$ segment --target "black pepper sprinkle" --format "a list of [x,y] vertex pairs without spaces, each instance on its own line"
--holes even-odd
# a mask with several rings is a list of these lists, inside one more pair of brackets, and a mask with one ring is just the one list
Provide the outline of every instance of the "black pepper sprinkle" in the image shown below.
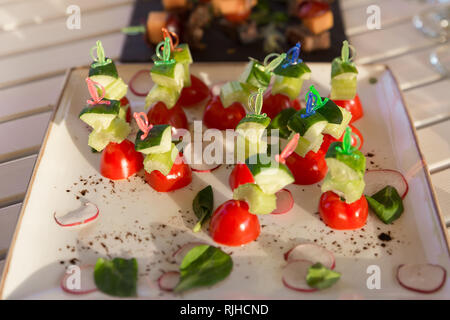
[[390,232],[388,233],[383,233],[385,232],[381,233],[378,235],[378,239],[382,241],[391,241],[392,239],[391,234],[390,236]]

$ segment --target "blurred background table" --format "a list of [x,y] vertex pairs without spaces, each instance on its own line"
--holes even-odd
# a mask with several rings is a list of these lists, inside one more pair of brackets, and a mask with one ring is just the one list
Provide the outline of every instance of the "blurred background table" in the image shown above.
[[[3,266],[4,260],[39,149],[63,82],[65,72],[67,68],[84,65],[90,62],[88,52],[97,39],[101,39],[109,56],[114,59],[119,58],[125,37],[120,30],[128,25],[133,8],[133,0],[0,0],[0,200],[0,274]],[[416,128],[421,148],[428,164],[435,190],[448,227],[450,226],[450,80],[435,70],[429,61],[429,54],[441,45],[416,30],[411,22],[413,15],[430,6],[427,2],[412,0],[340,0],[340,5],[348,38],[358,51],[356,62],[361,64],[384,63],[390,67],[399,81]],[[66,29],[66,8],[74,3],[81,8],[81,30]],[[381,10],[381,30],[368,30],[366,26],[367,6],[377,4]]]

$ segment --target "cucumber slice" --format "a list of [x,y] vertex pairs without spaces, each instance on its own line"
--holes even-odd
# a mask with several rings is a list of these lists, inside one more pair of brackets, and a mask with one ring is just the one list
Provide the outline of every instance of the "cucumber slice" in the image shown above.
[[269,214],[276,209],[276,198],[275,194],[268,194],[264,193],[258,185],[249,183],[238,186],[240,187],[234,189],[233,195],[233,199],[238,200],[242,200],[248,203],[249,208],[249,212],[253,214]]
[[174,88],[166,87],[155,84],[149,92],[145,100],[145,107],[147,108],[156,103],[160,101],[164,103],[168,109],[172,108],[177,102],[181,92],[178,88]]
[[244,71],[241,75],[239,79],[240,82],[249,84],[255,87],[261,88],[265,88],[269,85],[271,77],[270,73],[265,71],[263,65],[256,60],[249,58],[251,59],[248,63]]
[[171,149],[172,139],[172,135],[171,131],[172,129],[170,125],[162,124],[164,125],[154,125],[144,140],[140,140],[143,133],[140,129],[136,136],[135,145],[135,150],[145,154],[156,153],[161,153],[169,151]]
[[289,138],[291,134],[292,131],[288,128],[287,124],[289,120],[289,119],[298,111],[293,108],[287,108],[278,113],[278,115],[273,119],[268,127],[268,130],[269,134],[272,129],[278,129],[279,131],[279,137],[285,139]]
[[126,122],[126,114],[130,106],[129,104],[125,106],[122,106],[120,107],[118,116],[119,118],[125,120]]
[[316,113],[304,118],[301,117],[301,115],[306,113],[306,109],[300,109],[295,115],[289,119],[288,124],[289,129],[299,134],[303,137],[311,142],[315,140],[322,132],[328,123],[326,119],[320,113],[316,112]]
[[102,151],[110,142],[121,143],[130,133],[131,129],[128,123],[122,119],[116,117],[111,123],[109,127],[106,129],[95,130],[91,132],[89,136],[88,145],[97,151]]
[[184,81],[184,68],[183,64],[177,63],[173,63],[171,64],[155,64],[151,69],[151,77],[154,83],[164,87],[167,87],[179,90],[183,87]]
[[357,74],[358,74],[358,71],[355,65],[351,62],[343,62],[341,58],[337,58],[333,59],[331,67],[331,78],[333,78],[342,74],[349,73]]
[[[116,67],[113,61],[111,59],[111,62],[103,65],[98,65],[94,67],[93,68],[94,61],[90,66],[89,73],[89,77],[96,76],[109,76],[114,78],[118,78],[118,72]],[[107,60],[108,58],[104,59]]]
[[192,64],[193,62],[193,60],[188,44],[182,43],[184,44],[180,44],[176,47],[182,49],[181,51],[174,51],[173,53],[173,57],[177,63],[186,64]]
[[116,100],[110,100],[110,104],[99,104],[92,106],[87,106],[81,111],[79,115],[80,119],[93,128],[94,130],[107,129],[110,125],[114,118],[115,118],[119,115],[120,107],[120,102]]
[[236,162],[240,163],[245,161],[248,158],[256,154],[266,154],[268,149],[267,141],[263,140],[259,140],[255,142],[250,141],[243,136],[239,135],[238,134],[236,142],[235,147]]
[[[120,77],[116,78],[110,76],[104,75],[98,75],[90,77],[92,80],[101,84],[105,89],[105,98],[113,100],[119,100],[125,96],[127,92],[128,87]],[[102,92],[99,88],[99,94]]]
[[285,94],[292,100],[296,99],[299,95],[301,91],[304,79],[310,79],[311,75],[311,71],[308,66],[304,63],[300,63],[293,65],[288,65],[285,69],[281,66],[285,63],[282,63],[274,70],[275,78],[272,89],[272,94]]
[[360,199],[363,193],[364,187],[365,187],[365,183],[363,179],[345,181],[345,182],[340,181],[336,181],[331,178],[331,174],[328,173],[323,182],[321,189],[321,192],[332,191],[340,196],[344,198],[346,203],[351,203]]
[[183,85],[184,87],[188,87],[192,85],[191,84],[190,69],[189,64],[183,64],[184,72]]
[[331,99],[328,99],[327,103],[323,106],[316,110],[316,112],[320,113],[328,122],[328,123],[337,124],[341,124],[343,117],[341,110]]
[[[297,154],[303,157],[310,151],[317,152],[320,148],[321,145],[323,141],[323,136],[321,133],[312,140],[305,139],[304,137],[300,137],[296,148],[295,151]],[[293,134],[292,133],[289,139],[290,140],[291,139]]]
[[177,148],[173,142],[169,151],[160,153],[151,153],[147,155],[144,159],[143,163],[144,165],[144,169],[149,173],[155,170],[159,171],[159,172],[165,176],[169,174],[171,170],[175,160],[177,157],[179,152]]
[[347,166],[359,174],[360,178],[363,178],[365,172],[366,166],[366,160],[364,155],[359,150],[355,150],[352,152],[358,156],[349,155],[343,154],[336,151],[336,146],[342,147],[342,142],[334,142],[330,145],[324,159],[328,162],[329,159],[335,159],[340,162]]
[[272,95],[279,94],[283,94],[287,96],[292,100],[296,99],[300,94],[302,87],[304,79],[302,78],[293,78],[275,75],[273,84],[271,92]]
[[343,73],[331,79],[331,88],[330,99],[335,100],[349,100],[354,98],[356,94],[357,82],[357,78],[355,73]]
[[236,127],[236,131],[240,135],[244,137],[251,142],[258,142],[261,138],[266,128],[270,123],[270,118],[265,115],[248,114],[240,121]]
[[273,72],[275,75],[292,78],[298,78],[309,79],[311,75],[311,71],[309,67],[304,63],[300,63],[289,65],[285,68],[283,68],[283,64],[287,62],[286,59],[284,62],[280,64],[275,68]]
[[269,157],[265,154],[258,154],[248,157],[245,162],[252,173],[256,184],[260,187],[263,192],[269,194],[274,194],[285,187],[287,185],[294,182],[294,179],[292,174],[286,165],[280,163]]
[[342,114],[343,118],[341,123],[340,124],[328,123],[323,131],[324,134],[328,134],[337,139],[339,139],[344,133],[346,128],[350,122],[352,117],[351,113],[345,109],[338,106]]
[[246,106],[248,105],[248,99],[251,93],[258,89],[254,86],[246,83],[242,83],[238,81],[232,81],[226,83],[221,87],[220,94],[220,98],[223,105],[225,109],[235,102],[239,102]]

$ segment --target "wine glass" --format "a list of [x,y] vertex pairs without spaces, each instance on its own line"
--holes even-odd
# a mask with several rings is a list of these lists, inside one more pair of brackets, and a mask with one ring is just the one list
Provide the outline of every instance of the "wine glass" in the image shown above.
[[436,69],[440,73],[445,77],[446,77],[450,76],[450,44],[447,44],[447,45],[440,47],[433,51],[430,55],[430,62]]
[[[440,4],[424,10],[418,14],[413,17],[413,23],[416,28],[421,31],[427,36],[435,39],[442,43],[447,42],[450,34],[450,5],[447,0],[445,4]],[[432,1],[441,3],[444,1],[439,1]]]

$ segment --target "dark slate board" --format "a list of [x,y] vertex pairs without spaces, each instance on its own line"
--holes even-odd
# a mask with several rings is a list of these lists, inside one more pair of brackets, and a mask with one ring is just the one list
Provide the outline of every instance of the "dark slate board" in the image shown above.
[[[206,50],[190,50],[195,61],[215,62],[226,61],[248,61],[248,57],[253,57],[259,60],[263,60],[265,56],[261,41],[246,45],[241,44],[236,40],[231,39],[220,29],[216,23],[213,23],[211,28],[206,33],[202,41],[208,45]],[[346,38],[344,30],[342,17],[338,2],[337,0],[331,5],[334,17],[334,26],[331,30],[331,47],[327,50],[321,50],[310,53],[301,53],[302,60],[312,62],[330,62],[335,57],[340,55],[342,43]],[[145,41],[145,35],[127,36],[123,47],[120,60],[124,63],[143,62],[150,62],[155,49]],[[129,26],[145,24],[148,13],[153,10],[163,10],[161,2],[157,0],[137,0],[135,4],[134,10]],[[236,48],[233,54],[228,54],[227,50],[231,48]]]

